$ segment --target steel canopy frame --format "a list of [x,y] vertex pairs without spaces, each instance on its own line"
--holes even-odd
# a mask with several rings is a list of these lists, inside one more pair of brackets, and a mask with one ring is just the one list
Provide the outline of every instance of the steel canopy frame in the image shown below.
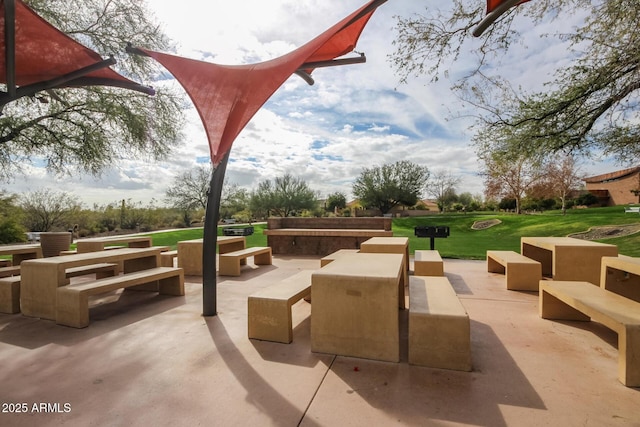
[[311,74],[315,68],[365,62],[363,53],[354,58],[338,58],[353,51],[360,35],[374,11],[388,0],[372,0],[306,44],[286,55],[261,63],[246,65],[229,66],[188,59],[130,46],[126,49],[131,53],[150,56],[167,68],[181,84],[190,97],[201,118],[207,134],[213,168],[206,210],[203,241],[203,316],[213,316],[217,314],[216,248],[217,244],[217,227],[222,187],[230,150],[235,139],[253,116],[276,90],[293,74],[299,75],[309,84],[313,84]]
[[473,37],[478,37],[482,35],[487,28],[493,24],[496,20],[510,9],[510,8],[522,3],[529,1],[530,0],[487,0],[487,13],[485,17],[472,32]]

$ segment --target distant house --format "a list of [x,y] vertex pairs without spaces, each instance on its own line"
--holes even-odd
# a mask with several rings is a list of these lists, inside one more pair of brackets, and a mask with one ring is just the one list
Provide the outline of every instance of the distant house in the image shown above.
[[640,203],[640,166],[635,167],[595,176],[584,178],[586,185],[586,189],[597,197],[603,206],[613,206]]

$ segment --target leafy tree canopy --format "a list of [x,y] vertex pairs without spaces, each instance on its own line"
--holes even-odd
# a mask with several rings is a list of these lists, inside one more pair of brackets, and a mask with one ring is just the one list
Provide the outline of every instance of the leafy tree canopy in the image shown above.
[[336,208],[341,209],[345,208],[347,202],[345,193],[340,192],[336,192],[328,195],[326,202],[326,209],[333,212]]
[[45,232],[50,231],[65,231],[71,228],[72,219],[81,209],[81,202],[74,196],[66,192],[60,191],[54,191],[50,189],[43,189],[34,192],[26,193],[20,196],[20,206],[23,212],[23,224],[28,230]]
[[383,213],[387,213],[394,207],[398,205],[411,206],[417,204],[429,175],[429,168],[404,160],[398,162],[377,167],[365,168],[357,178],[353,185],[353,192],[363,205],[380,209]]
[[[32,98],[22,98],[5,106],[0,121],[0,179],[7,180],[19,173],[25,162],[43,164],[54,173],[68,173],[75,170],[97,174],[123,157],[134,157],[144,159],[160,159],[167,155],[178,138],[183,119],[180,108],[181,98],[167,88],[158,88],[154,97],[125,89],[97,87],[49,90]],[[169,50],[170,44],[144,3],[136,0],[33,0],[25,2],[51,24],[104,57],[114,56],[118,62],[114,68],[127,77],[147,84],[161,72],[159,65],[147,59],[125,53],[126,42],[159,50]]]
[[[453,0],[448,9],[397,19],[398,34],[395,53],[390,57],[403,81],[425,73],[435,80],[449,73],[448,65],[455,63],[472,45],[478,54],[474,69],[454,86],[459,96],[472,104],[478,112],[479,131],[476,142],[483,144],[491,140],[496,150],[506,150],[535,155],[544,152],[564,151],[590,155],[614,156],[621,163],[635,162],[640,152],[638,120],[640,79],[640,9],[636,3],[624,0],[535,0],[511,9],[478,39],[472,37],[471,32],[484,15],[484,3],[474,0]],[[512,87],[498,67],[491,67],[499,55],[505,53],[513,43],[526,43],[518,30],[527,20],[536,25],[546,24],[559,30],[554,34],[547,34],[547,39],[556,38],[566,51],[569,64],[558,69],[543,91],[528,93],[526,89]],[[575,15],[586,17],[575,27],[563,26],[563,21]]]
[[258,213],[266,213],[270,212],[277,216],[286,217],[297,212],[305,209],[310,210],[314,209],[317,204],[318,194],[309,187],[305,181],[289,174],[275,178],[273,182],[270,180],[266,180],[259,183],[256,191],[252,192],[250,199],[250,206],[252,211]]
[[186,171],[179,175],[174,179],[174,184],[166,190],[166,201],[169,205],[186,212],[198,209],[206,209],[209,189],[212,172],[212,168],[210,164],[208,166],[202,165]]

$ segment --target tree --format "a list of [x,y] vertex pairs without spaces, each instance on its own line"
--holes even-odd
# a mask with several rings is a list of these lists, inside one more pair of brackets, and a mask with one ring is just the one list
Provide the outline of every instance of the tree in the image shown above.
[[429,171],[427,167],[420,166],[404,159],[393,164],[387,164],[379,167],[365,168],[357,178],[353,185],[353,192],[363,205],[380,209],[384,215],[397,205],[411,206],[415,205],[421,197],[425,184],[429,177]]
[[508,154],[492,151],[480,155],[481,159],[484,163],[481,174],[485,177],[485,194],[488,199],[492,197],[515,200],[515,213],[520,214],[522,210],[522,199],[528,190],[545,178],[546,174],[546,169],[541,161],[535,161],[524,155],[515,156]]
[[344,209],[346,206],[346,195],[341,192],[336,192],[328,195],[326,202],[326,210],[331,211],[335,211],[337,207],[337,209]]
[[566,201],[572,191],[578,189],[583,183],[583,177],[580,173],[574,156],[569,155],[564,155],[548,163],[547,178],[554,193],[561,201],[561,208],[564,216],[566,213]]
[[229,218],[248,208],[249,204],[249,193],[247,189],[240,187],[237,183],[233,183],[225,179],[223,186],[220,207],[220,218]]
[[64,192],[54,191],[50,189],[43,189],[37,191],[23,194],[20,198],[19,204],[23,211],[23,224],[28,230],[44,232],[59,230],[68,230],[72,223],[73,216],[81,210],[81,204],[75,197],[68,193]]
[[[179,97],[166,88],[158,88],[153,96],[118,88],[93,86],[89,87],[51,90],[33,97],[24,97],[5,106],[0,120],[0,179],[7,180],[20,171],[24,162],[38,163],[43,162],[50,171],[58,174],[76,170],[96,175],[125,155],[146,159],[159,159],[167,155],[172,145],[178,138],[183,119]],[[142,57],[125,54],[124,49],[128,42],[154,49],[169,49],[169,42],[142,2],[131,0],[34,0],[25,2],[37,13],[60,30],[105,57],[112,55],[118,60],[115,69],[135,81],[149,81],[160,73],[159,65]]]
[[450,171],[443,170],[439,170],[430,177],[427,183],[427,193],[434,198],[439,208],[440,212],[444,212],[447,207],[457,199],[455,192],[455,187],[460,183],[460,178],[452,175]]
[[20,225],[22,213],[16,204],[17,200],[17,196],[13,194],[8,194],[4,191],[0,191],[0,243],[3,244],[25,241],[25,229]]
[[286,173],[283,177],[276,177],[274,181],[266,180],[259,183],[257,190],[251,193],[250,202],[251,209],[255,212],[273,213],[277,216],[286,217],[292,214],[305,209],[311,210],[316,206],[318,197],[317,192],[311,190],[305,181]]
[[185,225],[189,226],[192,211],[199,209],[206,209],[210,182],[212,171],[210,163],[208,166],[198,166],[179,175],[174,179],[174,184],[167,189],[165,193],[167,203],[177,209],[181,210],[183,214]]
[[[510,129],[511,137],[496,140],[495,144],[505,150],[533,155],[564,150],[587,155],[603,153],[614,156],[622,163],[635,162],[640,152],[640,131],[637,122],[640,105],[636,102],[640,88],[640,40],[637,36],[637,29],[640,25],[640,9],[635,2],[620,0],[593,2],[589,0],[536,0],[513,8],[501,18],[479,39],[472,42],[471,31],[483,17],[483,3],[475,0],[455,0],[448,10],[398,19],[396,49],[391,58],[403,81],[426,72],[434,80],[450,72],[445,65],[463,57],[466,62],[470,56],[462,54],[471,43],[477,43],[478,61],[464,79],[455,83],[454,89],[478,110],[478,124],[485,138],[507,135],[504,129]],[[515,42],[522,43],[523,39],[515,22],[518,17],[527,18],[537,24],[566,20],[574,15],[587,17],[570,30],[559,31],[555,36],[567,52],[568,66],[562,64],[555,77],[540,93],[526,93],[512,88],[502,75],[491,74],[490,63]],[[502,68],[493,66],[493,72],[498,73]]]

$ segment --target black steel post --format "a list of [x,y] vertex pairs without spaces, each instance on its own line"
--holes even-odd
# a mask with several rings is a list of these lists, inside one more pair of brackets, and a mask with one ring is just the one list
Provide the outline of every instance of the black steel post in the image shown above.
[[223,159],[214,169],[212,174],[208,197],[205,217],[203,237],[203,257],[202,261],[203,283],[203,316],[215,316],[217,313],[217,265],[216,257],[217,239],[217,225],[219,221],[219,210],[224,179],[229,153],[227,153]]

